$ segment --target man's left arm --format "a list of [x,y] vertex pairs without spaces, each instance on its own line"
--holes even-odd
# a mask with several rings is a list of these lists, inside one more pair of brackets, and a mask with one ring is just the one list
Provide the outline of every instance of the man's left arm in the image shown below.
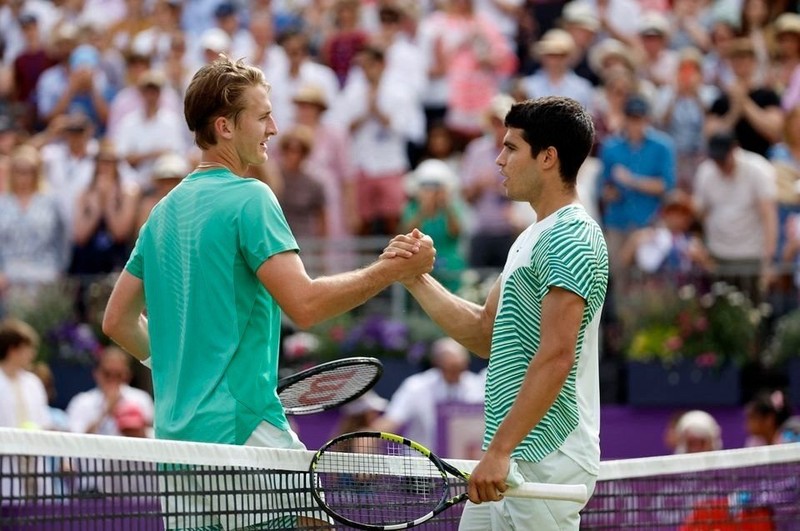
[[143,281],[126,270],[123,270],[119,277],[110,297],[105,312],[103,322],[103,332],[113,340],[121,347],[140,361],[146,361],[150,356],[149,337],[147,321],[143,314],[145,303]]
[[529,366],[518,395],[507,416],[500,425],[485,454],[471,476],[469,487],[469,498],[474,502],[499,500],[498,493],[506,489],[506,478],[509,470],[511,453],[540,421],[555,401],[574,364],[576,347],[586,302],[582,297],[571,291],[552,286],[542,302],[541,328],[542,332],[540,346]]

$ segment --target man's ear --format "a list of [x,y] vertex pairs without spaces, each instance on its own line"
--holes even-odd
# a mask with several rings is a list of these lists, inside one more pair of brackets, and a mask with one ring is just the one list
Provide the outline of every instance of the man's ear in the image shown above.
[[232,137],[234,126],[233,122],[227,118],[222,116],[218,116],[214,121],[214,128],[216,133],[220,138],[224,138],[229,139]]
[[556,147],[550,146],[543,150],[543,157],[542,161],[543,169],[551,169],[555,167],[558,163],[558,153]]

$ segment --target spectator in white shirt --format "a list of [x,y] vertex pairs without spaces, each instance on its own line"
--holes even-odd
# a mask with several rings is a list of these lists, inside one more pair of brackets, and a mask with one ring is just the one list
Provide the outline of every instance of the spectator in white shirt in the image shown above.
[[118,153],[137,173],[137,183],[144,189],[151,187],[150,178],[154,161],[161,155],[171,152],[185,153],[188,148],[188,131],[181,116],[162,103],[161,94],[167,80],[162,73],[157,71],[148,71],[139,78],[138,85],[143,101],[143,109],[132,112],[122,120],[115,141]]
[[372,428],[380,431],[395,432],[402,429],[405,436],[429,448],[436,448],[437,439],[436,430],[436,411],[438,403],[451,402],[482,403],[484,396],[484,381],[481,376],[468,370],[469,352],[452,338],[442,338],[432,345],[432,369],[408,377],[393,395],[384,415],[373,423]]
[[152,398],[146,391],[128,386],[131,378],[130,356],[116,346],[109,346],[104,350],[96,368],[93,372],[97,387],[73,396],[67,407],[71,431],[78,433],[91,433],[107,435],[121,435],[116,420],[116,413],[126,404],[131,403],[139,407],[147,421],[148,425],[152,425],[154,406]]
[[405,202],[404,176],[409,167],[407,148],[408,142],[419,137],[424,128],[425,121],[424,114],[415,97],[405,86],[399,86],[385,76],[385,59],[382,50],[374,47],[367,47],[357,56],[363,75],[349,77],[339,109],[341,123],[350,129],[352,152],[357,174],[356,180],[357,202],[362,234],[395,234]]
[[573,38],[567,31],[560,29],[551,29],[539,40],[534,49],[537,57],[541,64],[541,68],[533,75],[523,78],[520,82],[520,89],[526,99],[547,96],[560,96],[569,97],[576,100],[584,107],[591,110],[591,106],[594,95],[594,91],[590,82],[584,78],[577,75],[572,67],[577,49]]
[[0,427],[35,429],[50,429],[50,418],[45,388],[38,377],[30,371],[39,343],[38,335],[32,327],[26,323],[18,320],[8,319],[0,323],[0,394],[3,398],[0,402]]

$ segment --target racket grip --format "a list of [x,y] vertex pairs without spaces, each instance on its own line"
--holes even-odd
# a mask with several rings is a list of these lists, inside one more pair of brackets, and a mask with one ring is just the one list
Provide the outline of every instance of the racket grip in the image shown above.
[[530,498],[569,501],[580,503],[586,503],[588,499],[588,492],[586,486],[582,484],[567,484],[569,485],[544,483],[525,482],[515,487],[510,487],[504,492],[504,496],[520,498]]

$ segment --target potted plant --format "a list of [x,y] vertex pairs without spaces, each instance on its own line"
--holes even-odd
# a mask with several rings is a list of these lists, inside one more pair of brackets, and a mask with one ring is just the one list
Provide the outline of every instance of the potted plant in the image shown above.
[[677,289],[666,285],[650,285],[626,298],[622,314],[628,374],[628,402],[635,405],[666,405],[675,406],[730,405],[738,404],[741,396],[740,368],[753,357],[757,335],[762,320],[768,311],[768,307],[755,308],[749,298],[733,286],[718,281],[703,293],[693,285],[685,285]]
[[800,401],[800,308],[782,316],[775,323],[771,337],[763,354],[764,363],[768,367],[785,371],[789,381],[789,396],[795,401]]

